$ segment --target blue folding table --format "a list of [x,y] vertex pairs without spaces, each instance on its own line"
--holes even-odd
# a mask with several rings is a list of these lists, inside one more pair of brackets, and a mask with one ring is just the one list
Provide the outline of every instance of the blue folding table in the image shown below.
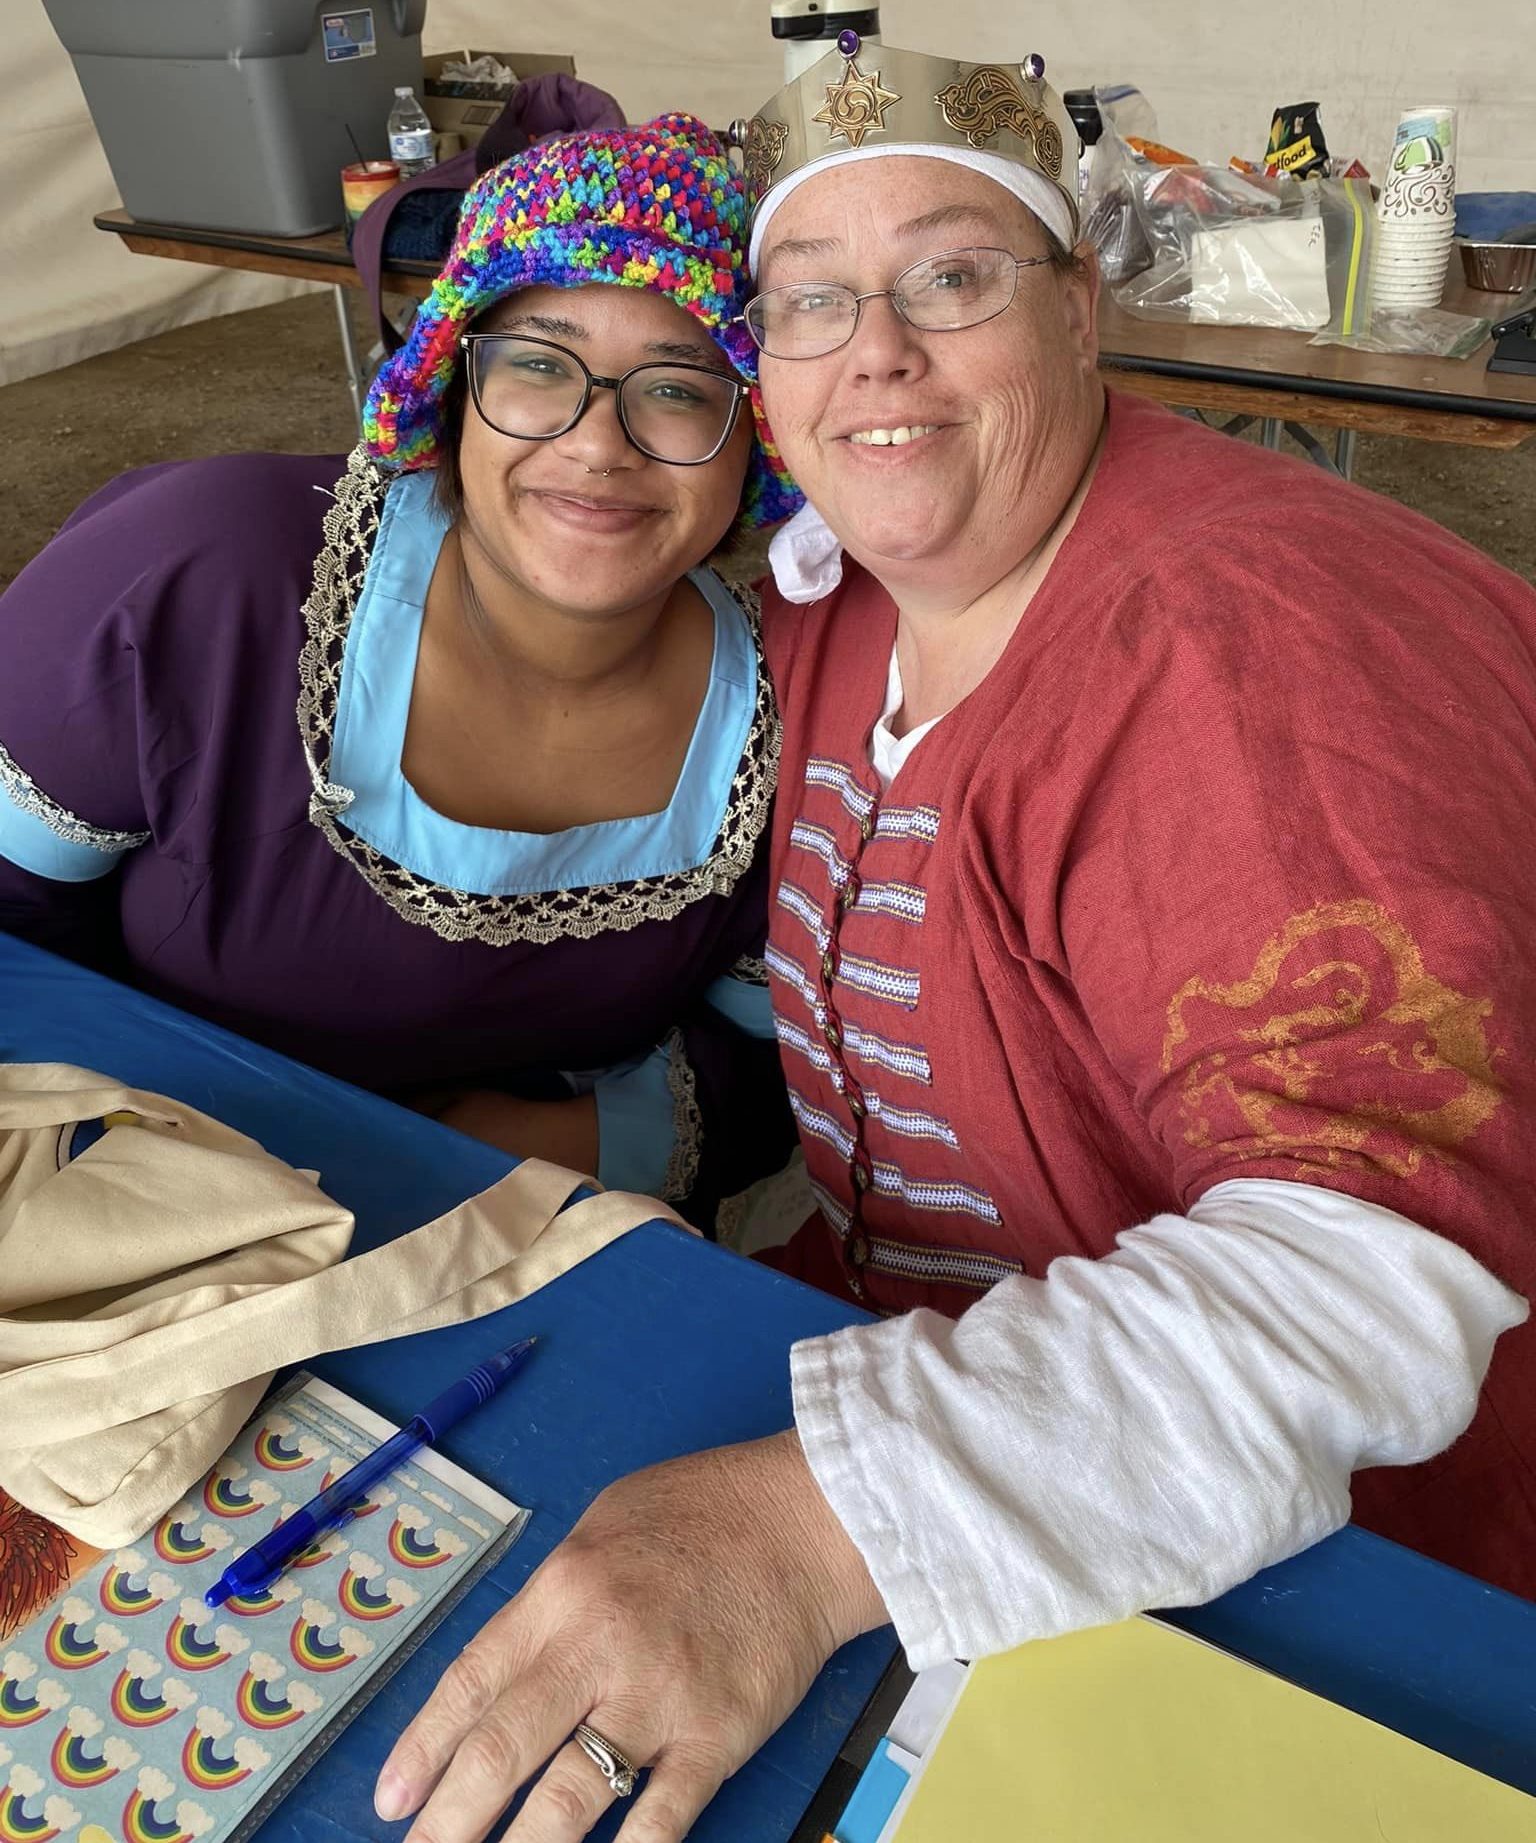
[[[398,1835],[371,1814],[371,1782],[393,1738],[462,1643],[521,1584],[607,1482],[661,1458],[777,1431],[790,1423],[786,1352],[795,1340],[859,1321],[854,1309],[660,1223],[638,1229],[489,1324],[484,1321],[316,1360],[309,1367],[390,1417],[401,1420],[490,1346],[537,1331],[548,1343],[515,1388],[453,1430],[448,1455],[535,1512],[524,1535],[464,1599],[264,1826],[259,1843]],[[1202,1609],[1176,1616],[1189,1629],[1419,1740],[1536,1793],[1536,1607],[1352,1528]],[[416,1226],[497,1180],[513,1161],[435,1124],[0,934],[0,1061],[67,1061],[181,1100],[237,1127],[292,1164],[319,1170],[325,1190],[357,1215],[357,1252]],[[786,1843],[894,1652],[888,1630],[840,1651],[783,1729],[726,1785],[692,1833],[695,1843]],[[593,1836],[612,1837],[611,1818]]]

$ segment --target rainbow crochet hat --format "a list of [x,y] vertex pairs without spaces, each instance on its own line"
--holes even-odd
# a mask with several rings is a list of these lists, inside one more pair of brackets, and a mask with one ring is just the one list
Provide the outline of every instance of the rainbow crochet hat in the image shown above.
[[461,356],[457,338],[487,307],[521,287],[605,284],[656,289],[699,320],[739,375],[750,382],[756,441],[747,479],[742,524],[770,525],[790,516],[803,503],[781,460],[763,413],[754,346],[744,326],[733,323],[749,295],[746,264],[749,208],[746,191],[716,135],[689,115],[667,115],[638,127],[573,135],[540,142],[484,174],[467,193],[449,257],[417,314],[407,342],[377,373],[364,408],[363,445],[378,463],[401,472],[432,467],[440,461],[443,401]]

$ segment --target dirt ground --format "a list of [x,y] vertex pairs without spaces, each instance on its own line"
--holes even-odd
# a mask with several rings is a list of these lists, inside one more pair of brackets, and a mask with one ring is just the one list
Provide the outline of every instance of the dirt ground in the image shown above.
[[[0,493],[11,512],[0,525],[0,587],[12,578],[86,495],[123,469],[157,461],[244,450],[343,452],[354,438],[353,416],[344,383],[332,300],[323,293],[190,326],[0,390],[0,416],[13,431],[30,431],[32,440],[12,441],[0,459]],[[1536,438],[1509,454],[1365,436],[1359,444],[1356,475],[1363,484],[1425,512],[1536,583]]]

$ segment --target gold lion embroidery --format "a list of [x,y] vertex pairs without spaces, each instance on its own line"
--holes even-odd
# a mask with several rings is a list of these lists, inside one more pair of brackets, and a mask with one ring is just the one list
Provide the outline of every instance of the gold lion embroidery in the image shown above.
[[1492,1001],[1461,995],[1427,972],[1419,947],[1407,931],[1378,905],[1364,899],[1321,905],[1294,916],[1264,945],[1249,977],[1226,986],[1195,975],[1175,994],[1168,1007],[1161,1068],[1172,1075],[1185,1047],[1218,1035],[1225,1048],[1192,1055],[1180,1078],[1179,1101],[1186,1144],[1236,1153],[1285,1153],[1304,1168],[1380,1169],[1405,1178],[1417,1173],[1426,1155],[1443,1161],[1493,1115],[1502,1099],[1484,1026]]

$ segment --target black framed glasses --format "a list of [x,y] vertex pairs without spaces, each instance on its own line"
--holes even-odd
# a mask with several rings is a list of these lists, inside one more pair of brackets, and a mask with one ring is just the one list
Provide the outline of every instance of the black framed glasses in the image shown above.
[[594,375],[577,354],[555,342],[519,334],[469,334],[459,337],[466,355],[471,399],[478,414],[492,429],[519,440],[552,440],[572,430],[586,412],[596,389],[613,390],[620,424],[627,441],[648,458],[676,466],[702,465],[717,457],[729,439],[751,387],[735,377],[701,364],[665,361],[639,364],[617,378]]
[[809,360],[838,350],[853,338],[865,302],[885,297],[906,323],[924,331],[960,330],[980,324],[1004,312],[1015,298],[1019,270],[1051,263],[1050,255],[1021,259],[1000,248],[971,248],[941,252],[907,267],[889,288],[860,294],[836,282],[800,282],[769,290],[752,299],[741,317],[756,345],[769,357]]

